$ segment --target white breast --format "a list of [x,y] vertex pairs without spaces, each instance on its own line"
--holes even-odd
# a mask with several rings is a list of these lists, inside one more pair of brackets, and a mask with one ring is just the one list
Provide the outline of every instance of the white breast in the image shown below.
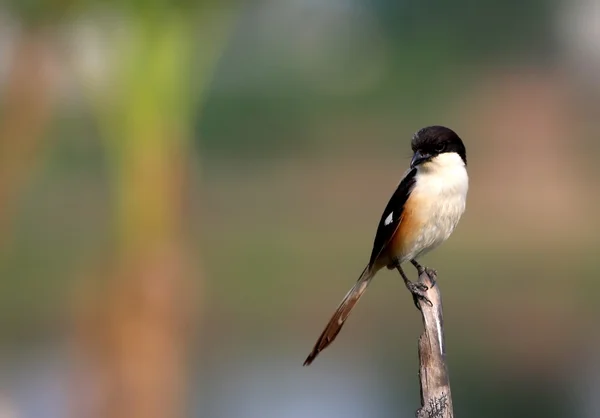
[[465,209],[468,186],[468,176],[464,163],[457,153],[444,153],[436,157],[431,161],[419,166],[416,176],[416,184],[411,194],[419,202],[417,215],[422,226],[412,243],[403,256],[403,261],[414,259],[430,251],[448,239],[458,223]]

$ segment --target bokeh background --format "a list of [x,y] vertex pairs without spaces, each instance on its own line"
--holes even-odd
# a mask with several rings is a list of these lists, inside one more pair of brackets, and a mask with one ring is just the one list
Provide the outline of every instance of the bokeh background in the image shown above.
[[411,133],[425,125],[444,124],[456,130],[467,144],[471,185],[467,213],[450,241],[422,262],[439,269],[444,298],[448,357],[456,417],[600,417],[599,242],[600,135],[596,121],[600,114],[600,3],[596,0],[417,0],[89,1],[4,0],[0,5],[0,418],[174,418],[412,417],[419,404],[417,342],[422,323],[396,273],[382,271],[334,344],[309,369],[300,366],[329,317],[366,263],[379,215],[409,162]]

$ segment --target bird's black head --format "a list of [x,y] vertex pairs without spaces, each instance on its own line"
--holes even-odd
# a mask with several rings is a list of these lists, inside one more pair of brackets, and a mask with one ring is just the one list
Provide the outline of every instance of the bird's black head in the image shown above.
[[465,165],[467,164],[466,151],[464,144],[458,135],[450,129],[442,126],[430,126],[421,129],[414,134],[411,145],[414,154],[411,163],[411,168],[430,161],[441,154],[448,153],[455,153],[460,156]]

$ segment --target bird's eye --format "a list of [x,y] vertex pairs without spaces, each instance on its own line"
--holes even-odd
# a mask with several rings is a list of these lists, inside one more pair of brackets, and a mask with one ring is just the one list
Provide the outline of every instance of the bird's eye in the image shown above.
[[438,144],[434,146],[436,147],[434,148],[437,153],[441,153],[444,149],[444,145],[442,144]]

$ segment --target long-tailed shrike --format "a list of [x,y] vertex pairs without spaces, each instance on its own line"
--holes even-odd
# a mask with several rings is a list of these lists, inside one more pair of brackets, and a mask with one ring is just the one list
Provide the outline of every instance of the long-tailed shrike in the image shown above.
[[431,271],[418,264],[417,259],[446,241],[457,225],[465,209],[468,185],[466,149],[462,141],[456,133],[448,128],[440,126],[431,126],[422,129],[414,134],[411,145],[414,153],[409,169],[400,182],[385,209],[379,222],[369,262],[356,283],[343,299],[319,338],[304,364],[309,365],[336,337],[353,308],[364,293],[375,274],[384,267],[398,270],[418,307],[418,299],[430,303],[424,293],[429,289],[424,284],[410,282],[400,265],[409,260],[420,274]]

